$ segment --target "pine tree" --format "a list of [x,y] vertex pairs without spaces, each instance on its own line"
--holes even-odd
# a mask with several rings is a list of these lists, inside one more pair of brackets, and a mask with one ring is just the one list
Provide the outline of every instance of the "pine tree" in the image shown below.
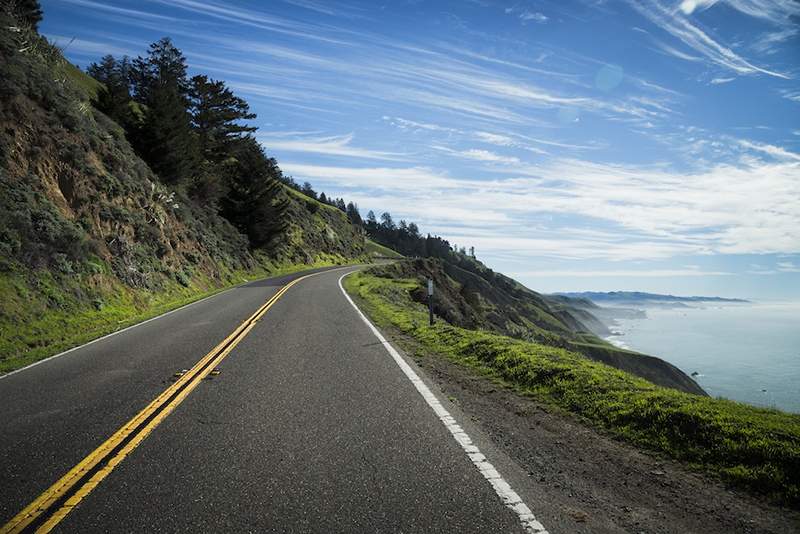
[[174,45],[169,37],[165,37],[149,46],[147,57],[139,57],[133,61],[130,73],[130,79],[133,89],[134,97],[139,103],[147,105],[151,101],[152,93],[157,87],[171,86],[175,88],[182,98],[188,99],[191,84],[187,78],[187,67],[186,60],[181,51]]
[[192,123],[194,128],[198,135],[200,147],[205,160],[215,164],[222,162],[225,158],[232,144],[246,134],[254,132],[257,128],[240,124],[240,121],[254,119],[256,115],[250,112],[248,103],[231,92],[222,81],[211,80],[205,76],[195,76],[190,80],[191,84],[189,95],[191,103]]
[[145,107],[145,119],[132,137],[134,146],[156,174],[166,183],[190,188],[200,175],[200,151],[196,135],[192,130],[188,108],[189,81],[186,76],[187,67],[185,57],[172,43],[170,39],[166,37],[150,45],[147,58],[139,57],[133,62],[129,72],[134,99]]
[[34,29],[38,31],[38,25],[44,17],[38,0],[11,0],[11,7],[14,14],[22,23],[29,25]]
[[266,157],[260,144],[250,135],[238,142],[232,152],[237,161],[230,179],[230,191],[221,201],[222,214],[238,229],[248,236],[252,247],[262,247],[268,244],[274,236],[285,231],[288,224],[287,213],[289,202],[278,179],[281,170],[274,164],[274,160]]
[[146,117],[142,126],[136,136],[138,149],[153,171],[166,183],[181,186],[190,186],[193,179],[197,177],[199,172],[199,145],[190,125],[190,116],[185,107],[185,101],[174,85],[157,86],[150,92]]
[[392,217],[389,212],[384,212],[381,216],[382,225],[381,225],[384,229],[389,230],[395,230],[395,225],[393,221]]
[[305,195],[315,199],[317,198],[316,193],[313,189],[312,185],[307,181],[305,182],[304,182],[302,186],[301,191]]
[[349,202],[346,207],[346,211],[348,218],[351,223],[357,225],[362,225],[362,221],[357,205],[352,202]]
[[130,61],[126,56],[121,60],[117,60],[111,55],[105,55],[99,63],[92,63],[87,69],[87,73],[95,79],[103,84],[103,88],[98,92],[95,106],[101,111],[121,125],[128,131],[132,131],[137,125],[137,118],[131,106],[132,99],[130,93],[129,79]]

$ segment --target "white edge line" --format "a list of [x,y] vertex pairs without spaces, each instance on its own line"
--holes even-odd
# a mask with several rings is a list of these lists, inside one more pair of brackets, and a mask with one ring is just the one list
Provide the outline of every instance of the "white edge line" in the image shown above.
[[[19,369],[4,374],[0,374],[0,380],[4,379],[44,363],[50,361],[108,338],[145,324],[162,318],[166,316],[225,293],[251,283],[283,276],[290,276],[294,274],[302,273],[304,271],[298,271],[295,273],[288,273],[288,274],[246,281],[202,298],[156,316],[102,336],[80,345],[71,348],[62,352],[37,361]],[[348,266],[332,268],[328,271],[334,271]]]
[[371,330],[407,377],[413,384],[453,437],[467,454],[477,469],[492,486],[504,505],[515,512],[525,530],[530,533],[541,534],[549,534],[544,526],[537,520],[530,509],[474,444],[468,435],[411,367],[357,306],[342,286],[342,279],[355,271],[343,275],[338,279],[338,284],[344,296],[356,311],[362,320]]

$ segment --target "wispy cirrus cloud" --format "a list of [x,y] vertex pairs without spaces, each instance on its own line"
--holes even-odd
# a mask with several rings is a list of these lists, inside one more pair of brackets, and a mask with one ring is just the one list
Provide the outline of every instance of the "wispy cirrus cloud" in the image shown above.
[[[729,47],[720,43],[689,19],[687,15],[693,13],[697,6],[711,7],[714,3],[698,0],[684,2],[678,10],[667,6],[659,0],[650,0],[644,1],[630,0],[629,5],[659,28],[666,32],[709,63],[736,73],[742,75],[764,74],[778,78],[791,79],[788,75],[777,71],[757,66],[738,54]],[[696,57],[685,53],[667,45],[663,45],[662,49],[674,56],[691,61],[696,61]],[[749,3],[739,1],[738,5],[749,14],[755,9]]]
[[270,151],[296,152],[356,158],[394,161],[407,159],[408,155],[374,150],[353,146],[351,143],[355,135],[350,133],[345,135],[324,137],[299,137],[292,139],[288,139],[284,136],[259,136],[259,141]]
[[712,271],[696,269],[649,269],[647,270],[584,270],[580,271],[572,270],[540,270],[528,271],[513,273],[519,277],[572,277],[585,278],[608,277],[661,278],[686,277],[719,276],[729,276],[735,274],[727,271]]
[[[720,163],[701,171],[678,172],[662,166],[619,165],[564,158],[535,165],[519,161],[498,162],[492,154],[473,152],[476,160],[490,165],[503,164],[503,174],[490,180],[455,178],[448,173],[427,168],[353,168],[291,164],[287,169],[297,176],[323,182],[325,188],[335,187],[335,193],[357,198],[362,206],[380,205],[401,216],[420,221],[430,228],[449,228],[448,235],[459,242],[469,242],[500,256],[534,254],[540,257],[619,260],[668,258],[676,255],[800,253],[800,201],[800,164],[789,150],[748,141],[737,146],[751,154],[737,164]],[[447,214],[465,213],[481,213],[481,223],[477,226],[469,217],[449,219]],[[451,157],[462,158],[468,155],[451,149]],[[569,227],[556,221],[569,220]]]

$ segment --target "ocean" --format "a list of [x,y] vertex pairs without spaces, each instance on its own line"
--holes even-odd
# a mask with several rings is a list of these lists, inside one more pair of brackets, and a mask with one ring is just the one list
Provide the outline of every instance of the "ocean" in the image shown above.
[[620,346],[659,357],[675,365],[688,374],[699,373],[694,378],[709,395],[756,405],[800,413],[800,303],[776,302],[745,304],[725,304],[707,303],[675,308],[646,307],[646,318],[617,319],[611,330],[619,334],[606,339]]

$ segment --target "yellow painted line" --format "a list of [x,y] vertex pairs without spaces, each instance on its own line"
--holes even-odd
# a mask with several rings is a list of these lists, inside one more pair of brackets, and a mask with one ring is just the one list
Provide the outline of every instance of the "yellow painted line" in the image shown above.
[[[51,530],[123,460],[140,443],[162,422],[233,349],[250,331],[271,307],[295,284],[320,272],[303,276],[286,284],[252,315],[238,326],[235,330],[195,364],[191,369],[165,390],[141,411],[25,508],[0,529],[0,534],[16,534],[24,531],[43,514],[50,514],[36,530],[37,533],[45,533]],[[107,460],[105,464],[93,473],[90,479],[72,491],[82,478]],[[50,510],[53,504],[68,496],[67,500],[57,510]],[[111,453],[127,440],[124,446],[110,458]]]

